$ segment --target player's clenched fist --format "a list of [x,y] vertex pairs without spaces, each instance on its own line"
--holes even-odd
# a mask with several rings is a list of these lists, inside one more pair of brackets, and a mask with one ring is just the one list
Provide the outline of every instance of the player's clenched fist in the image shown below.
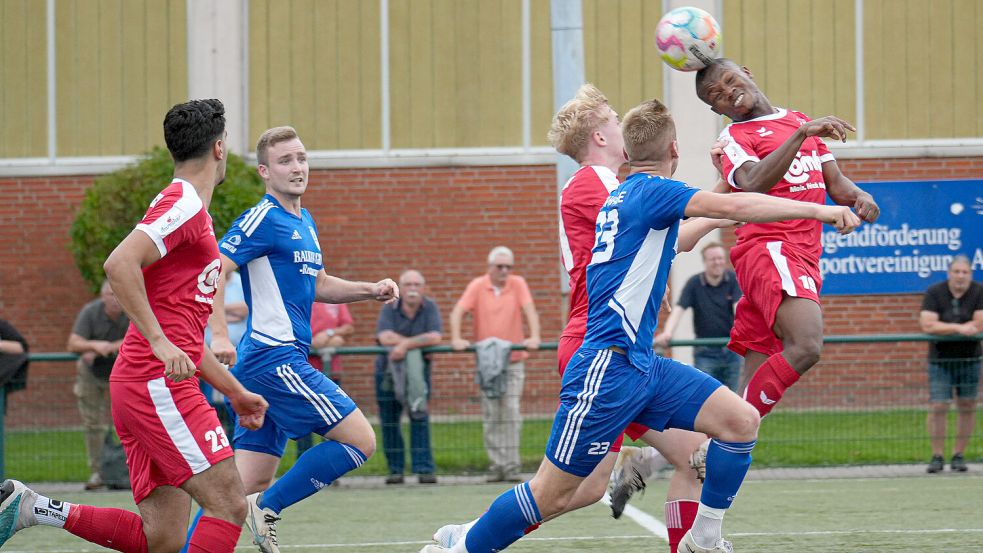
[[230,404],[237,415],[239,419],[239,425],[249,430],[256,430],[262,427],[268,406],[267,402],[262,396],[248,391],[244,390],[239,394],[229,397]]
[[165,338],[151,344],[154,355],[164,364],[164,376],[170,379],[174,382],[179,382],[193,376],[196,369],[191,360],[186,353]]
[[399,298],[399,289],[397,284],[392,280],[387,278],[373,285],[374,300],[385,303],[391,303]]
[[820,206],[823,210],[821,217],[824,222],[833,226],[838,230],[840,234],[849,234],[861,224],[861,220],[849,207],[841,206]]
[[237,360],[237,352],[236,348],[231,342],[229,338],[221,336],[213,336],[210,348],[220,363],[222,363],[230,367],[234,366]]
[[854,209],[858,216],[866,222],[871,223],[875,222],[879,216],[880,212],[879,207],[869,193],[863,192],[858,195],[854,205]]

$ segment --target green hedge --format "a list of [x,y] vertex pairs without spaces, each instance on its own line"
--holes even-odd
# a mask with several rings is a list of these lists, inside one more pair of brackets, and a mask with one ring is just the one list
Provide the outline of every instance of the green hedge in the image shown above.
[[[95,294],[104,279],[103,264],[108,255],[142,218],[154,197],[169,184],[173,175],[173,164],[168,150],[158,147],[150,152],[136,164],[98,178],[87,191],[71,228],[71,248],[77,265],[85,281]],[[218,187],[213,197],[209,211],[213,219],[217,236],[221,238],[237,216],[257,202],[264,192],[264,186],[254,167],[247,165],[241,157],[229,154],[225,182]]]

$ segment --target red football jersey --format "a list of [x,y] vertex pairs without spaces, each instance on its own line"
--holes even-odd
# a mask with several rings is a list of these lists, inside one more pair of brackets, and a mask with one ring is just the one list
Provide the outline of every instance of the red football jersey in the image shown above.
[[[145,233],[154,241],[162,258],[142,270],[150,306],[167,338],[190,357],[196,367],[202,358],[204,329],[211,313],[216,282],[220,272],[220,261],[212,220],[193,186],[185,181],[176,179],[151,202],[143,220],[135,228]],[[127,381],[156,379],[163,376],[163,365],[154,355],[148,342],[132,322],[121,346],[119,358],[111,375],[111,380]]]
[[595,243],[595,228],[597,216],[603,203],[614,189],[620,184],[616,174],[605,166],[584,166],[575,173],[564,186],[561,192],[560,244],[563,264],[569,275],[570,295],[568,322],[562,336],[583,337],[586,331],[588,304],[586,285],[586,269],[591,259],[591,252]]
[[[757,162],[769,155],[788,139],[800,126],[811,119],[799,112],[779,108],[776,113],[729,125],[721,134],[719,138],[726,141],[723,159],[723,172],[729,184],[736,190],[741,190],[734,180],[735,170],[746,162]],[[822,170],[822,163],[835,160],[825,143],[817,137],[809,137],[804,141],[785,175],[767,194],[773,196],[820,204],[824,204],[826,199],[826,188]],[[818,262],[821,252],[821,222],[801,219],[771,223],[749,223],[737,229],[738,243],[758,241],[781,241],[798,250]]]

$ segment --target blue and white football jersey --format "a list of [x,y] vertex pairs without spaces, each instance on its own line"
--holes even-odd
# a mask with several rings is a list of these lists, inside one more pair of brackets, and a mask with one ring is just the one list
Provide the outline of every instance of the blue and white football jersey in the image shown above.
[[641,173],[628,177],[608,198],[599,213],[595,228],[596,238],[591,261],[587,268],[588,317],[584,347],[596,349],[618,346],[626,351],[632,365],[647,373],[653,357],[652,345],[660,304],[665,291],[671,265],[675,256],[679,224],[689,201],[698,190],[681,182]]
[[285,210],[273,196],[266,194],[258,204],[238,217],[219,244],[220,252],[234,261],[240,268],[245,299],[249,309],[247,329],[239,345],[240,358],[246,351],[287,345],[298,347],[306,354],[312,338],[310,325],[312,304],[315,297],[317,275],[323,266],[316,226],[307,209],[302,209],[300,218]]

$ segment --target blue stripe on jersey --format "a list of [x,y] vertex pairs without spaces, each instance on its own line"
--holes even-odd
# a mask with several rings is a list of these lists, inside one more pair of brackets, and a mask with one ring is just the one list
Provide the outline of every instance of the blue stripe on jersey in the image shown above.
[[310,325],[311,307],[315,297],[317,275],[323,267],[322,254],[318,243],[316,225],[308,212],[302,209],[300,218],[286,211],[272,195],[266,195],[257,205],[240,215],[220,242],[220,251],[240,267],[245,299],[249,309],[246,332],[239,346],[241,358],[251,351],[293,344],[306,352],[310,345],[311,335]]
[[679,223],[683,219],[686,205],[697,190],[677,181],[641,173],[632,175],[613,192],[599,212],[596,227],[597,237],[591,261],[587,268],[588,320],[584,346],[595,349],[617,346],[626,350],[631,364],[647,373],[652,357],[652,339],[656,328],[659,309],[675,254]]

